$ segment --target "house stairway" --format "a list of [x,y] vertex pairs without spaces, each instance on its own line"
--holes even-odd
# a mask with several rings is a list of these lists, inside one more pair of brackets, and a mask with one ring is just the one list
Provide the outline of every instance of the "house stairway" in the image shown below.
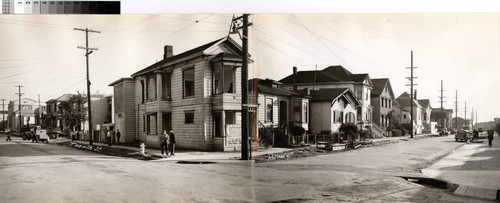
[[274,146],[274,134],[269,128],[265,126],[259,121],[258,124],[258,139],[253,139],[252,144],[251,146],[253,151],[257,151],[260,148],[266,148]]
[[372,132],[372,136],[375,138],[380,138],[387,137],[388,135],[387,131],[386,131],[378,125],[376,123],[372,123],[371,132]]

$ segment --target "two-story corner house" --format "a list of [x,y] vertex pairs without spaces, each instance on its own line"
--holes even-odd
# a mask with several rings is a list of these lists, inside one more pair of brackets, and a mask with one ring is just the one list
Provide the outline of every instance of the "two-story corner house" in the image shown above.
[[[423,109],[416,99],[412,99],[409,93],[404,92],[398,97],[396,99],[401,109],[400,111],[403,118],[401,123],[410,123],[411,121],[411,117],[413,117],[414,122],[413,124],[415,133],[419,134],[422,133],[423,129],[422,116]],[[411,114],[411,107],[413,104],[413,114]]]
[[[281,128],[285,127],[300,126],[307,130],[309,127],[309,99],[301,93],[288,90],[281,88],[282,83],[276,81],[271,79],[261,79],[256,78],[249,80],[249,103],[255,105],[257,111],[249,113],[250,122],[249,126],[270,127],[277,127]],[[258,122],[256,125],[251,125],[254,120]],[[252,119],[256,116],[257,119]]]
[[8,106],[8,110],[9,128],[16,132],[19,131],[20,124],[22,126],[23,126],[31,124],[35,124],[35,116],[33,110],[38,107],[38,102],[35,100],[27,98],[22,98],[21,101],[21,109],[19,109],[19,99],[15,100],[9,102]]
[[341,66],[331,66],[319,71],[297,71],[296,67],[292,68],[294,73],[280,80],[279,82],[283,83],[283,87],[290,90],[298,90],[307,89],[311,90],[326,89],[347,88],[351,90],[360,103],[356,108],[356,123],[360,129],[371,126],[372,121],[373,109],[371,102],[371,97],[370,97],[373,85],[371,80],[368,74],[354,74],[347,70]]
[[381,78],[379,79],[372,79],[373,87],[371,94],[371,103],[373,107],[373,127],[377,128],[378,127],[385,131],[390,125],[388,114],[393,110],[393,101],[395,98],[389,78]]
[[[135,115],[135,141],[145,142],[149,145],[159,146],[159,135],[165,130],[173,129],[178,147],[210,151],[214,150],[218,151],[239,150],[241,145],[241,64],[241,46],[229,37],[225,37],[179,54],[174,55],[172,46],[165,46],[163,59],[131,75],[131,79],[120,80],[109,85],[114,86],[115,92],[119,91],[120,86],[130,91],[122,91],[121,96],[115,98],[115,109],[118,102],[125,102],[120,105],[123,110],[115,111],[115,117],[125,116],[121,127],[117,125],[117,128],[127,133],[125,140],[131,140],[129,133],[134,130],[126,125],[132,124],[127,119],[131,119],[131,115]],[[133,92],[130,88],[133,80]]]
[[59,131],[63,131],[68,127],[64,124],[63,117],[64,112],[60,104],[63,102],[65,102],[69,101],[70,97],[75,96],[75,94],[63,94],[57,98],[46,101],[46,119],[47,123],[46,124],[47,128],[52,130]]
[[353,92],[348,88],[337,88],[331,89],[310,90],[310,101],[311,117],[316,119],[310,123],[310,132],[315,133],[322,133],[327,132],[334,133],[338,133],[342,124],[350,123],[355,124],[357,119],[356,107],[358,107],[361,103],[355,96]]
[[432,107],[431,107],[429,99],[419,99],[418,102],[422,107],[422,116],[421,114],[422,122],[423,132],[427,133],[431,132],[434,128],[435,127],[431,126],[431,119]]

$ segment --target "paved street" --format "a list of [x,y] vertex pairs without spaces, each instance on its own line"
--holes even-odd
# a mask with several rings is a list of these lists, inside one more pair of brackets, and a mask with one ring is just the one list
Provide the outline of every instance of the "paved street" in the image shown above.
[[371,201],[375,202],[390,201],[400,202],[404,201],[419,202],[440,201],[463,202],[481,202],[481,201],[453,195],[450,191],[432,188],[409,182],[396,176],[402,174],[410,173],[424,167],[426,163],[438,158],[463,144],[454,141],[452,136],[412,140],[349,151],[307,158],[284,161],[261,163],[233,160],[218,160],[211,164],[179,164],[175,161],[168,159],[148,161],[99,155],[89,152],[52,144],[30,143],[14,136],[13,142],[6,143],[4,134],[0,140],[0,202],[181,202],[266,202],[283,200],[312,202],[323,201]]

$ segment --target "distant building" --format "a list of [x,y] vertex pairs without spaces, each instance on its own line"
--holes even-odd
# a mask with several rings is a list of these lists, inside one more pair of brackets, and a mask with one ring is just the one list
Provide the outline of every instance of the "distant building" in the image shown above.
[[428,133],[435,132],[435,125],[434,127],[431,123],[431,119],[432,107],[431,107],[429,99],[419,99],[418,102],[421,105],[422,109],[422,113],[421,117],[423,130],[423,133]]
[[443,109],[442,113],[442,117],[441,114],[441,108],[432,108],[431,119],[432,122],[436,122],[439,125],[441,125],[441,118],[443,119],[443,126],[447,128],[448,129],[450,129],[454,127],[452,124],[452,117],[454,112],[453,109]]
[[[31,124],[35,124],[35,116],[33,110],[38,107],[38,102],[35,100],[27,98],[22,98],[21,101],[21,111],[19,111],[19,100],[10,101],[8,105],[9,119],[9,128],[16,132],[20,131],[19,130],[20,125],[22,126],[28,125]],[[22,123],[20,124],[19,113],[21,113],[21,121]]]
[[496,125],[500,123],[500,118],[494,118],[494,120],[493,121],[485,122],[478,122],[474,125],[474,129],[478,129],[481,128],[486,131],[487,130],[492,130],[496,129]]
[[45,122],[46,115],[47,113],[46,107],[45,105],[37,107],[34,111],[35,119],[35,124],[40,126],[45,129],[47,125]]

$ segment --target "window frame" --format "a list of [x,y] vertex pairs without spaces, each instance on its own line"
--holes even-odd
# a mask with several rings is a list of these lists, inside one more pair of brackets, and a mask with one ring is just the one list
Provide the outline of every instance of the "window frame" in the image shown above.
[[[182,88],[183,94],[183,98],[194,98],[196,94],[195,88],[196,84],[195,79],[195,67],[193,66],[190,67],[182,69],[182,84],[183,90]],[[186,77],[185,73],[188,71],[191,71],[191,69],[193,73],[192,88],[192,95],[187,95],[186,86]]]

